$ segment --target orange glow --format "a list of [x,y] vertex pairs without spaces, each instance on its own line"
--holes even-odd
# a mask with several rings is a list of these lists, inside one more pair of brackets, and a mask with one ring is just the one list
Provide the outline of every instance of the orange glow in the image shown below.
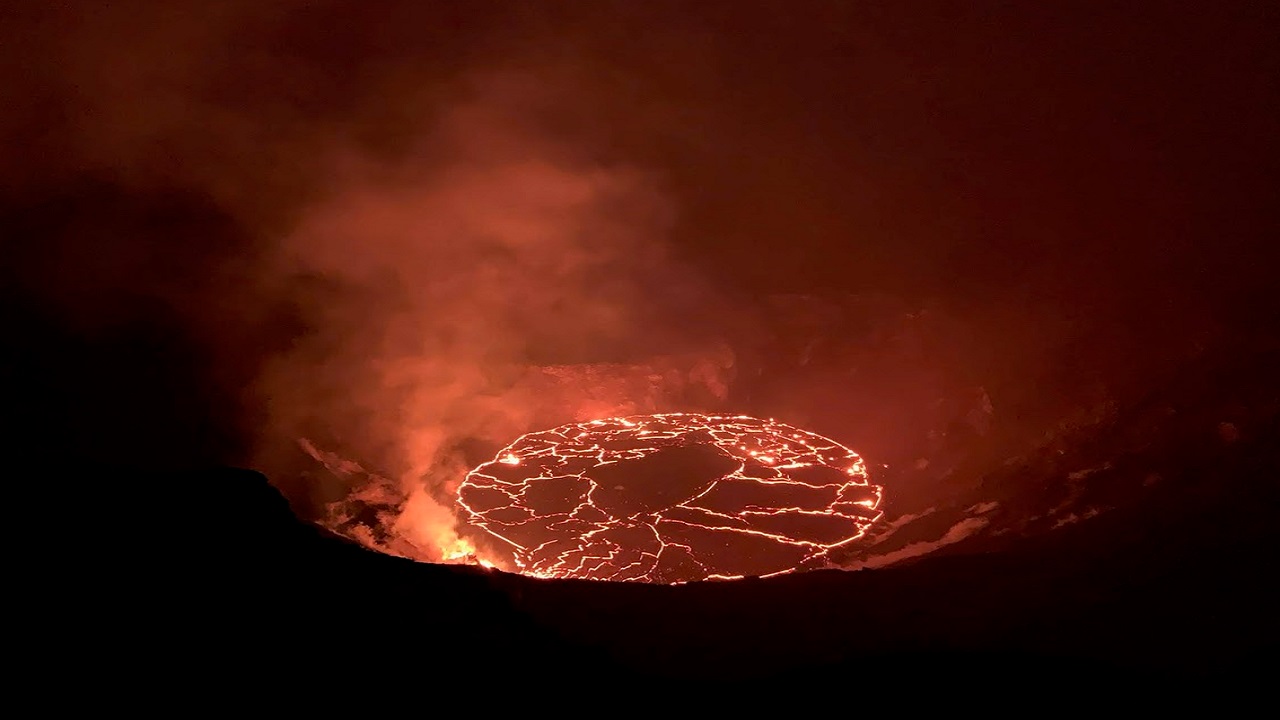
[[455,562],[466,558],[474,554],[474,548],[470,544],[460,540],[457,547],[453,548],[441,548],[444,562]]
[[[524,435],[467,475],[458,492],[458,505],[471,522],[512,547],[511,564],[524,574],[540,577],[672,583],[782,574],[814,565],[832,549],[858,540],[880,516],[881,487],[869,484],[865,464],[858,454],[833,440],[774,421],[749,417],[677,413],[591,420]],[[666,458],[679,464],[659,466]],[[701,475],[694,465],[706,465]]]
[[496,564],[478,556],[476,548],[467,540],[459,538],[451,546],[440,546],[442,561],[447,564],[467,564],[478,565],[486,569],[496,569]]

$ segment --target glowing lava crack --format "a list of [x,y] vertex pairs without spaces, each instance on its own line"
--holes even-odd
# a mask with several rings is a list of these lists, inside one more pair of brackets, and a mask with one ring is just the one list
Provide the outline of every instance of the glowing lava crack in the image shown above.
[[830,439],[771,420],[697,414],[662,414],[590,421],[524,435],[468,475],[459,490],[459,503],[474,524],[513,546],[514,564],[525,574],[543,577],[671,583],[780,574],[816,564],[832,549],[859,539],[880,516],[881,488],[868,483],[865,465],[857,453]]

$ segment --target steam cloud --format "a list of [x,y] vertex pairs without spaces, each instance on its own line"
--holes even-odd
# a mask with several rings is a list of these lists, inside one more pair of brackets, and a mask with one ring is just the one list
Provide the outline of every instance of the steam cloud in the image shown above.
[[[651,180],[637,169],[592,164],[521,124],[522,114],[536,114],[542,77],[520,74],[476,77],[468,98],[442,111],[411,152],[389,164],[344,156],[331,173],[335,188],[302,215],[296,229],[277,247],[267,268],[269,279],[290,295],[308,285],[318,288],[303,301],[315,333],[273,363],[262,380],[278,436],[329,437],[397,477],[405,499],[400,518],[387,518],[398,534],[420,548],[450,546],[451,509],[443,507],[470,465],[460,450],[463,441],[485,441],[495,449],[542,421],[661,409],[692,375],[716,395],[725,392],[718,374],[732,362],[727,356],[694,362],[671,377],[648,365],[592,362],[633,346],[636,336],[659,347],[649,315],[655,291],[669,288],[674,279],[663,244],[672,211]],[[628,384],[626,375],[640,375],[644,388]]]

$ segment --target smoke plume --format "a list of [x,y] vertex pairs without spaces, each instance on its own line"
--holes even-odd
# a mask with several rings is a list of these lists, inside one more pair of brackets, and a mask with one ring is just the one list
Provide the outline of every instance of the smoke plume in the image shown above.
[[[660,295],[694,280],[675,270],[665,250],[673,210],[653,181],[641,169],[598,163],[540,133],[525,119],[538,117],[547,77],[520,73],[477,76],[459,102],[441,110],[410,151],[391,162],[341,154],[326,174],[332,185],[274,250],[266,267],[268,283],[299,302],[313,332],[271,363],[261,381],[276,437],[328,438],[395,479],[404,496],[403,518],[386,518],[424,547],[448,546],[452,513],[442,507],[469,467],[464,442],[496,448],[543,422],[664,408],[692,374],[715,395],[731,358],[693,359],[668,377],[651,364],[664,348]],[[626,375],[640,375],[644,387],[629,387]],[[617,394],[607,393],[609,381],[619,385]]]

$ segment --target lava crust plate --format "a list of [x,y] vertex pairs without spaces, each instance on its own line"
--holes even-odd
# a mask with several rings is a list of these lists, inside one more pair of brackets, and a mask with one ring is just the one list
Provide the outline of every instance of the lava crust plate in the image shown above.
[[672,583],[781,574],[813,565],[832,549],[859,539],[877,519],[883,489],[868,482],[865,464],[857,453],[831,439],[778,422],[750,417],[679,413],[592,420],[524,435],[468,474],[459,489],[458,503],[473,524],[511,545],[513,563],[520,572],[537,577]]

